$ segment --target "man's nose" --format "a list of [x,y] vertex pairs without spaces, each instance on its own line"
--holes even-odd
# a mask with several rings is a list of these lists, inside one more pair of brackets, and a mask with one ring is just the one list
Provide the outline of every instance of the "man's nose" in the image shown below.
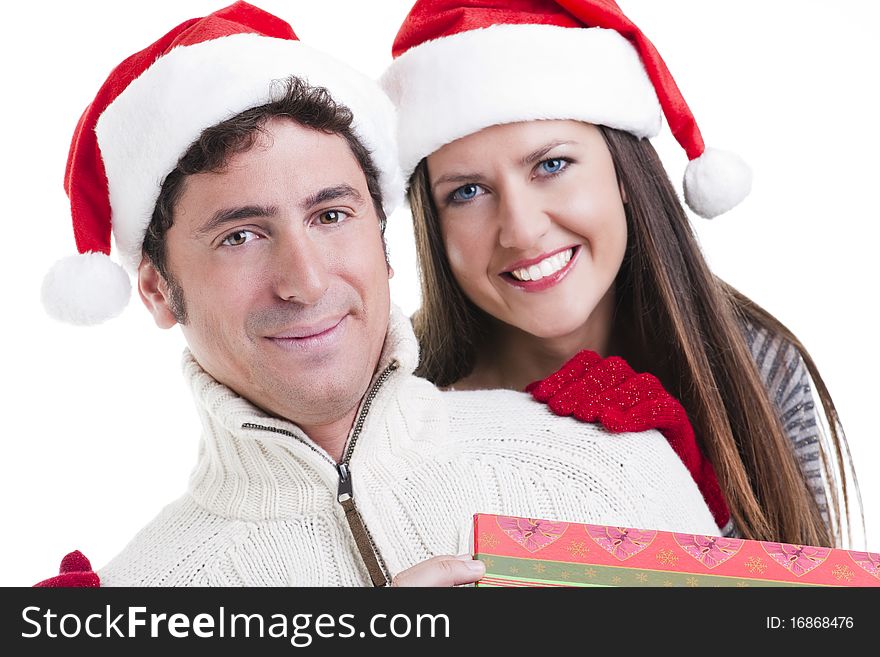
[[306,305],[314,304],[321,299],[328,289],[329,277],[326,256],[322,249],[306,236],[300,236],[296,238],[279,240],[273,258],[273,277],[277,295],[282,299]]
[[500,245],[505,248],[525,250],[535,245],[550,227],[550,220],[543,208],[532,198],[527,189],[521,189],[517,187],[510,187],[502,193],[498,203],[499,241]]

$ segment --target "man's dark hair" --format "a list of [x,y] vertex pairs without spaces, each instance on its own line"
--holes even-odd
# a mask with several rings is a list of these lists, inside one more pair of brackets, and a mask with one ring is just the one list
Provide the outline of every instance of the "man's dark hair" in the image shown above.
[[182,290],[167,268],[165,234],[172,225],[174,208],[180,197],[186,176],[206,172],[217,172],[223,169],[231,156],[248,151],[254,144],[259,134],[264,133],[264,126],[271,117],[286,117],[305,127],[341,136],[345,139],[363,172],[384,235],[386,219],[382,206],[379,172],[368,151],[352,131],[353,114],[349,108],[336,102],[325,88],[311,86],[302,79],[292,76],[278,83],[278,100],[247,110],[204,131],[179,160],[176,167],[165,178],[143,241],[142,251],[169,285],[171,309],[179,323],[186,323],[186,313]]

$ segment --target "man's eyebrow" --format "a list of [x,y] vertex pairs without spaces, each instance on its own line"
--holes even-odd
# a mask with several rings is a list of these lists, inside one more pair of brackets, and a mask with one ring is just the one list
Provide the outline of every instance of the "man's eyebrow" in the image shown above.
[[520,161],[521,165],[526,166],[533,164],[543,158],[551,150],[559,146],[574,143],[573,141],[555,140],[544,145],[525,156]]
[[305,211],[315,206],[326,202],[343,198],[350,198],[359,203],[363,203],[363,197],[356,189],[345,183],[324,188],[313,194],[305,198],[300,204],[300,208]]
[[263,206],[250,205],[221,209],[214,213],[211,218],[195,231],[195,236],[200,237],[212,232],[226,224],[235,222],[244,219],[258,217],[269,217],[275,215],[278,209],[273,206]]

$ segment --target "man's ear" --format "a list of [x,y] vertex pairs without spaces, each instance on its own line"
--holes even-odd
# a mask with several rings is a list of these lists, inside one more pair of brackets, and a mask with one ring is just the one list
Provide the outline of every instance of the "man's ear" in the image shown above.
[[138,270],[138,290],[141,300],[153,316],[155,322],[160,328],[167,329],[173,327],[177,322],[171,310],[170,293],[167,283],[152,263],[147,257],[142,257]]
[[389,279],[393,278],[394,274],[394,271],[390,264],[387,265],[388,273],[388,277]]

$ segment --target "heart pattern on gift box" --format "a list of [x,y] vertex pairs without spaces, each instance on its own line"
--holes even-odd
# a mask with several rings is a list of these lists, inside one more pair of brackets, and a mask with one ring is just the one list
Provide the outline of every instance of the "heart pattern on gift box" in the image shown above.
[[827,559],[831,552],[831,548],[826,548],[769,542],[760,542],[761,546],[771,558],[791,573],[799,577],[813,570],[819,566]]
[[568,523],[513,517],[497,516],[497,524],[506,535],[530,553],[534,553],[545,548],[553,543],[563,535],[568,527]]
[[736,539],[714,536],[695,535],[674,533],[673,537],[676,543],[689,555],[709,569],[713,568],[729,560],[739,552],[745,542],[741,539]]
[[587,525],[586,530],[591,539],[606,551],[621,561],[625,561],[646,549],[657,535],[657,531],[648,531],[629,528],[595,526]]
[[854,562],[861,568],[874,577],[880,579],[880,553],[875,553],[856,551],[850,551],[849,553]]

